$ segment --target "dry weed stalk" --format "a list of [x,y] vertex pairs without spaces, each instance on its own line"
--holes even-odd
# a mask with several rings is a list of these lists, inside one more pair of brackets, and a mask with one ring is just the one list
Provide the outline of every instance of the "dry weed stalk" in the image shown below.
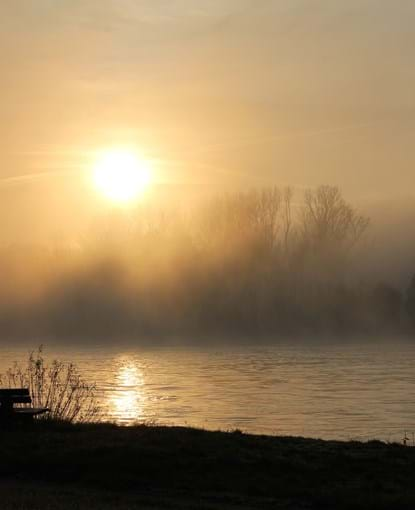
[[83,380],[76,367],[73,363],[67,363],[57,360],[47,363],[43,356],[43,350],[42,346],[36,351],[29,354],[28,361],[26,367],[16,363],[3,374],[0,374],[0,386],[12,388],[17,387],[29,389],[34,407],[46,407],[50,409],[49,413],[42,415],[37,419],[47,419],[80,423],[97,421],[99,413],[96,396],[96,386],[89,384]]

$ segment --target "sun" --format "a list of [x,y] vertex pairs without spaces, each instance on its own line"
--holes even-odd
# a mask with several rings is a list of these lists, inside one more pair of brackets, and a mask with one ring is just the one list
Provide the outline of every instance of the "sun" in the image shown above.
[[132,150],[117,149],[102,152],[97,158],[93,165],[93,180],[95,188],[104,196],[111,201],[121,203],[128,202],[133,200],[146,191],[150,183],[151,177],[151,171],[149,162],[145,160]]

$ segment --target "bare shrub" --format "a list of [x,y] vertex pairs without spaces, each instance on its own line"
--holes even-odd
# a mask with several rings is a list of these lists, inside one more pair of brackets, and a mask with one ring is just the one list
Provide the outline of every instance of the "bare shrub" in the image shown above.
[[29,354],[26,366],[16,363],[3,374],[0,374],[0,387],[16,388],[17,387],[29,389],[34,407],[47,407],[51,411],[37,418],[78,423],[97,421],[99,413],[96,395],[96,386],[84,381],[75,365],[57,360],[47,363],[43,356],[43,350],[42,346],[36,351]]

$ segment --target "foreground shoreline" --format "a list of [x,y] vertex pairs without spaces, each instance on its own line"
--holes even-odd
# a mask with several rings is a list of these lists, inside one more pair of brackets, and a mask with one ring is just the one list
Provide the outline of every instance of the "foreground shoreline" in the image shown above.
[[140,425],[125,428],[109,424],[75,425],[39,422],[29,429],[2,430],[0,434],[0,489],[2,496],[1,508],[6,510],[103,509],[223,509],[286,509],[355,508],[360,509],[415,508],[415,490],[413,480],[415,469],[415,448],[375,441],[363,442],[327,441],[307,438],[250,435],[239,432],[215,432],[189,428]]

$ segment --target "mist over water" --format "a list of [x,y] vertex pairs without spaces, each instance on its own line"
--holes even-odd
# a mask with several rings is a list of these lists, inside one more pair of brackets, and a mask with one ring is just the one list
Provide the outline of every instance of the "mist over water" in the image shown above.
[[412,335],[415,322],[415,287],[411,280],[410,262],[397,264],[401,271],[400,279],[391,271],[377,271],[386,251],[377,250],[373,240],[376,224],[351,203],[347,202],[338,188],[329,185],[303,192],[289,188],[273,187],[219,195],[201,204],[190,212],[157,208],[150,211],[142,208],[115,212],[93,225],[73,243],[25,245],[4,243],[0,248],[2,283],[0,290],[0,338],[30,339],[35,336],[55,341],[75,343],[132,339],[138,343],[169,343],[171,339],[190,338],[192,343],[210,345],[213,339],[225,338],[238,343],[257,339],[328,337],[345,338],[366,335],[378,338],[390,335]]

